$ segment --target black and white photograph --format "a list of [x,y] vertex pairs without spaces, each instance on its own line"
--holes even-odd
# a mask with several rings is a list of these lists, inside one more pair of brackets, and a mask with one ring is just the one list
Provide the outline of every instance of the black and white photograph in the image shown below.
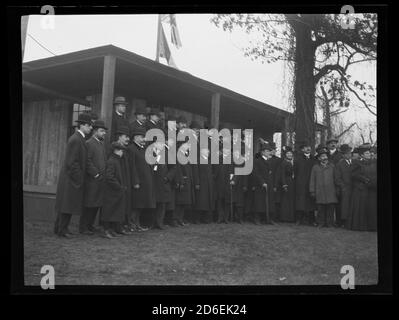
[[232,13],[178,11],[172,8],[144,13],[102,9],[101,13],[80,12],[77,7],[66,13],[56,6],[44,5],[21,16],[21,91],[22,155],[21,164],[23,255],[23,285],[56,291],[58,286],[257,286],[331,286],[345,293],[363,286],[377,286],[381,280],[379,263],[382,219],[391,218],[390,203],[382,211],[376,193],[384,183],[382,177],[377,180],[378,153],[377,140],[386,146],[389,142],[380,135],[380,115],[385,112],[377,91],[388,84],[377,79],[381,29],[379,11],[354,5],[336,6],[336,10],[321,9],[312,13],[286,7],[245,11],[245,6]]

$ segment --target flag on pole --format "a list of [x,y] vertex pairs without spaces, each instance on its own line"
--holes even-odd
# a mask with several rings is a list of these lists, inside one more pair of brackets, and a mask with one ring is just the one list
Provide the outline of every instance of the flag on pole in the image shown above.
[[175,64],[170,51],[163,28],[162,29],[162,25],[160,28],[161,35],[160,33],[159,42],[159,57],[162,57],[166,59],[169,65],[175,68],[177,68],[176,64]]
[[178,30],[175,15],[173,14],[169,14],[170,18],[171,34],[171,41],[178,49],[182,46],[181,41]]
[[173,14],[160,14],[158,20],[158,29],[157,46],[156,61],[160,62],[159,61],[159,57],[165,58],[170,66],[177,68],[176,64],[174,62],[165,33],[162,23],[166,23],[170,25],[171,35],[171,42],[178,50],[182,46],[181,41],[177,27],[175,15]]

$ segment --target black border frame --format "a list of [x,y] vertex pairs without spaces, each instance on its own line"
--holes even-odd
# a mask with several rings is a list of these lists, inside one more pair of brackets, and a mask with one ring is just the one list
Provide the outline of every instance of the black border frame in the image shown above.
[[[379,24],[377,72],[377,99],[379,107],[377,120],[379,148],[378,173],[379,177],[378,200],[378,212],[383,213],[378,216],[378,244],[379,284],[370,286],[356,286],[355,290],[343,290],[338,286],[214,286],[56,286],[55,290],[43,290],[39,287],[24,286],[23,208],[22,161],[22,94],[20,24],[20,15],[39,14],[41,5],[27,7],[15,6],[7,8],[8,65],[9,97],[9,112],[11,157],[11,211],[9,215],[11,227],[11,244],[9,248],[11,258],[9,292],[13,294],[37,294],[41,295],[78,294],[127,294],[154,295],[193,295],[198,294],[221,295],[306,294],[310,295],[345,294],[391,294],[393,290],[393,281],[394,259],[393,253],[398,251],[393,239],[393,233],[396,217],[392,215],[390,149],[389,124],[390,117],[388,95],[388,46],[388,19],[390,15],[388,5],[360,5],[353,3],[356,12],[377,12]],[[141,5],[128,6],[115,4],[99,7],[66,4],[54,6],[57,14],[127,14],[175,12],[180,13],[247,12],[268,12],[339,13],[343,3],[324,5],[286,5],[279,0],[279,4],[255,5],[182,5]]]

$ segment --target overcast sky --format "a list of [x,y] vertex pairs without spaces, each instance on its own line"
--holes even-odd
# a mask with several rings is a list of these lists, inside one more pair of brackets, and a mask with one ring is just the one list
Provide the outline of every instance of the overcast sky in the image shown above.
[[[174,60],[179,69],[237,92],[282,109],[288,109],[288,88],[287,84],[289,80],[287,69],[283,62],[266,64],[244,57],[242,49],[248,44],[248,37],[241,31],[226,32],[210,23],[211,14],[178,14],[176,18],[182,44],[182,48],[176,49],[170,45]],[[30,16],[27,33],[33,37],[49,50],[58,55],[99,46],[111,44],[151,59],[155,59],[157,32],[157,15],[137,15],[55,16],[55,29],[42,29],[41,19],[43,15]],[[31,37],[27,35],[24,58],[24,62],[53,56],[34,41]],[[352,71],[356,78],[376,85],[376,72],[374,64],[363,64]],[[359,122],[365,122],[374,118],[361,108],[352,108],[351,112],[345,115],[349,123],[353,119]],[[165,29],[167,39],[171,34]]]

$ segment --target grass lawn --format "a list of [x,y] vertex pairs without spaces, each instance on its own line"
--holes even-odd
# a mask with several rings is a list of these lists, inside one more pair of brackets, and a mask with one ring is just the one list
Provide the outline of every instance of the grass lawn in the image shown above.
[[[55,267],[55,285],[291,285],[324,284],[339,285],[341,277],[340,270],[343,265],[352,265],[355,269],[355,285],[376,284],[378,277],[377,246],[377,234],[369,232],[358,232],[332,228],[325,229],[287,224],[281,224],[277,226],[248,224],[228,224],[192,225],[159,231],[153,230],[113,239],[105,239],[98,236],[89,236],[75,235],[74,238],[65,240],[57,238],[52,232],[52,222],[26,222],[24,232],[25,285],[40,285],[40,268],[47,263]],[[77,226],[73,223],[71,230],[76,233]]]

